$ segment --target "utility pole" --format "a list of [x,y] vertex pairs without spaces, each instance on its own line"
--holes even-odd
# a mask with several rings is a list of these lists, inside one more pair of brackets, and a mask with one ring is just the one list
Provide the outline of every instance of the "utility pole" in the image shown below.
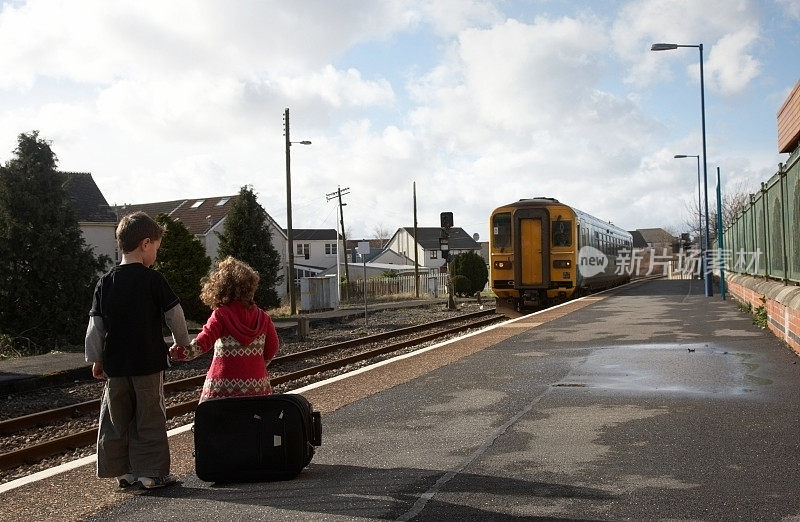
[[330,193],[326,195],[327,201],[338,197],[340,216],[340,221],[342,238],[345,270],[345,299],[349,298],[349,272],[347,256],[346,238],[343,215],[343,207],[347,204],[342,202],[342,195],[349,195],[349,188],[342,189],[338,187],[336,192]]
[[417,236],[418,238],[417,210],[416,187],[416,183],[413,181],[413,202],[414,244],[414,255],[415,291],[415,295],[418,300],[420,296],[419,288],[420,286],[419,277],[418,252],[418,243]]
[[287,231],[288,253],[288,268],[287,272],[288,286],[288,293],[290,301],[290,314],[294,316],[296,312],[295,291],[294,262],[294,252],[292,218],[291,176],[290,159],[290,148],[292,143],[296,143],[306,145],[310,145],[311,141],[306,140],[293,142],[290,139],[290,131],[289,110],[287,107],[284,112],[285,142],[286,187],[287,205]]

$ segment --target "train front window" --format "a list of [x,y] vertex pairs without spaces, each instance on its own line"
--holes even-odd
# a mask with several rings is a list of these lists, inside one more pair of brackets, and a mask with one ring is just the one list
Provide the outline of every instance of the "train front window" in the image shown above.
[[499,249],[507,248],[511,246],[511,213],[499,213],[494,215],[492,224],[493,244],[494,248]]
[[572,243],[572,220],[557,220],[552,223],[552,242],[554,247],[569,247]]

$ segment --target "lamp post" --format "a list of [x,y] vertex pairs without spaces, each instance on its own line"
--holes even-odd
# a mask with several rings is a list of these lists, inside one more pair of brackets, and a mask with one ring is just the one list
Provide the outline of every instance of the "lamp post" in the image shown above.
[[665,43],[654,43],[651,47],[651,51],[657,51],[674,50],[681,47],[689,47],[698,48],[699,52],[700,72],[701,110],[702,140],[703,172],[703,177],[705,200],[704,210],[705,216],[705,235],[703,243],[704,248],[703,257],[703,264],[705,295],[707,298],[713,296],[713,291],[711,279],[706,272],[709,266],[709,224],[708,201],[707,178],[707,165],[706,142],[705,119],[704,90],[703,55],[703,44],[688,45]]
[[290,148],[293,143],[306,145],[310,145],[311,141],[306,140],[293,142],[290,139],[289,109],[287,107],[284,113],[285,135],[286,180],[287,208],[287,231],[288,253],[288,272],[287,276],[289,281],[288,286],[290,302],[290,315],[296,315],[294,269],[294,251],[292,221],[291,196]]
[[[699,236],[698,245],[702,247],[702,239],[703,235],[702,228],[702,208],[701,201],[702,191],[700,175],[700,155],[686,155],[681,154],[677,155],[673,155],[675,159],[688,158],[697,158],[697,170],[698,192],[698,216],[699,226],[698,230]],[[705,275],[703,273],[703,278]]]
[[[721,190],[720,168],[718,165],[717,170],[717,187],[716,191],[717,207],[717,241],[719,252],[722,253],[724,248],[723,229],[722,195]],[[726,300],[726,289],[725,280],[724,263],[720,263],[720,276],[719,287],[721,298]]]

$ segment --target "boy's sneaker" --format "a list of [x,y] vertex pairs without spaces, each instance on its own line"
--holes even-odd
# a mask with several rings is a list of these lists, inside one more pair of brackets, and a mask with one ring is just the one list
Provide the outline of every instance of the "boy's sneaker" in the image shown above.
[[139,481],[145,489],[152,489],[159,488],[171,485],[177,482],[178,478],[175,474],[170,473],[160,477],[139,477]]
[[121,488],[128,488],[136,483],[137,479],[133,474],[127,473],[127,474],[117,477],[118,485]]

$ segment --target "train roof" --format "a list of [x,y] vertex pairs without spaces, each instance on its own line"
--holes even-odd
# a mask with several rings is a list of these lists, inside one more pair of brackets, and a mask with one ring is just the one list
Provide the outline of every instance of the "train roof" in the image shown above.
[[631,236],[628,231],[613,224],[593,216],[576,208],[561,202],[555,198],[547,197],[535,197],[533,198],[521,199],[516,202],[505,205],[499,208],[506,207],[519,208],[523,207],[536,206],[561,205],[568,207],[580,218],[591,223],[595,226],[601,227],[605,227],[609,233],[613,231],[624,236]]

